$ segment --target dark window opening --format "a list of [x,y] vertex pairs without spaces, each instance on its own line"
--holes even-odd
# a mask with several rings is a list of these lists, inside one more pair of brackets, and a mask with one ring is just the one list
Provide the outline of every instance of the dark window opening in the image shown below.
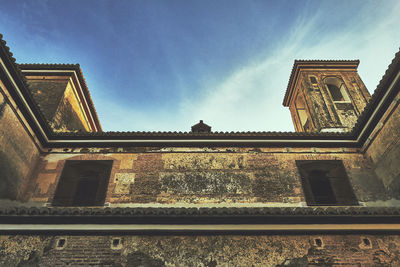
[[369,239],[365,238],[363,240],[364,245],[367,246],[371,246],[371,243]]
[[312,170],[309,175],[309,181],[312,193],[314,197],[315,202],[322,204],[336,204],[336,199],[331,185],[329,179],[326,175],[326,172],[325,172],[318,170]]
[[339,88],[335,85],[331,84],[327,84],[329,90],[331,94],[333,101],[344,101],[344,98]]
[[120,243],[120,239],[113,239],[113,246],[115,247],[119,245]]
[[322,161],[314,160],[315,161],[299,160],[301,161],[296,161],[302,181],[303,189],[307,204],[308,205],[359,205],[351,186],[349,180],[342,162],[338,160],[320,160]]
[[316,239],[315,240],[315,245],[318,247],[322,247],[322,240],[318,238]]
[[105,197],[112,165],[112,161],[107,161],[104,160],[100,161],[66,161],[64,168],[59,181],[53,201],[53,206],[99,206],[104,205]]
[[65,246],[66,240],[64,239],[59,239],[57,243],[57,247],[61,248]]
[[315,77],[314,76],[310,76],[310,82],[313,84],[317,84],[317,81]]
[[122,244],[123,246],[121,238],[113,238],[111,241],[111,249],[116,250],[122,249]]
[[97,192],[99,184],[98,179],[98,174],[97,172],[89,171],[90,172],[83,173],[79,180],[74,198],[73,204],[76,205],[90,205],[92,202],[96,197]]

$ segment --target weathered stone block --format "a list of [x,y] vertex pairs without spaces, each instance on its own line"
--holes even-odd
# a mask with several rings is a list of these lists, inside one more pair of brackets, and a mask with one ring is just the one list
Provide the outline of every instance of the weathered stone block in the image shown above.
[[197,170],[199,169],[203,170],[210,169],[208,170],[229,169],[240,169],[244,168],[246,164],[244,156],[242,155],[222,153],[185,153],[175,154],[169,153],[171,154],[163,154],[162,158],[164,161],[164,168],[174,170]]
[[199,195],[207,194],[211,196],[217,196],[233,194],[241,194],[246,195],[251,194],[252,188],[251,186],[253,178],[251,173],[239,172],[227,172],[205,171],[199,172],[176,172],[160,173],[161,192],[165,192],[173,195],[178,194],[188,195],[189,194],[201,194]]
[[114,193],[117,194],[129,194],[130,192],[131,185],[134,183],[135,178],[135,174],[133,173],[116,173],[115,176],[114,180],[115,186]]
[[137,160],[138,155],[136,154],[113,154],[110,156],[120,161],[119,169],[123,170],[128,169],[132,169],[133,167],[133,163],[136,159]]

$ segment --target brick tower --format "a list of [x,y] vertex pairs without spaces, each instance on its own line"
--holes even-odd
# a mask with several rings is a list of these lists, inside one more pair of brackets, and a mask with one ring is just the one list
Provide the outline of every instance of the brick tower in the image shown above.
[[369,93],[357,72],[359,61],[323,61],[319,60],[313,61],[296,60],[294,64],[285,96],[283,103],[284,106],[289,107],[296,132],[329,132],[333,131],[340,132],[350,131],[353,127],[359,116],[370,99]]

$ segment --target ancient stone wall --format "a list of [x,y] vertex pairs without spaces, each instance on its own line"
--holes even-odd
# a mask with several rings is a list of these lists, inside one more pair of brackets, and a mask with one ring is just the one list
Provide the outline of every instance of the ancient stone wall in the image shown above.
[[296,160],[342,160],[358,201],[363,202],[387,199],[382,184],[375,176],[368,161],[356,149],[280,148],[235,148],[204,149],[196,148],[172,148],[167,151],[163,149],[152,148],[90,149],[62,149],[54,150],[44,157],[39,168],[39,172],[31,199],[40,202],[51,202],[64,165],[67,160],[113,160],[113,166],[111,172],[106,201],[112,204],[159,204],[182,205],[271,205],[289,205],[293,206],[306,205],[300,176],[296,164]]
[[20,114],[16,111],[4,86],[0,80],[0,199],[23,200],[24,198],[25,189],[30,186],[31,178],[35,175],[34,173],[35,167],[39,159],[39,152],[32,138],[23,124]]
[[137,235],[133,236],[40,236],[34,235],[0,236],[0,266],[87,266],[91,265],[102,266],[216,266],[289,266],[293,267],[318,266],[399,266],[400,236],[366,235],[353,234],[351,235],[254,235],[247,236],[241,235],[191,236],[186,235],[148,236]]

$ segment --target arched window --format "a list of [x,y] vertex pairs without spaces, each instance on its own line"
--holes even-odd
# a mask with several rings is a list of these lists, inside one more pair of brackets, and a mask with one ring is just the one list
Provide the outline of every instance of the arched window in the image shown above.
[[331,84],[327,84],[327,86],[331,94],[333,101],[344,101],[344,98],[341,92],[340,93],[340,89],[335,85]]
[[345,102],[349,102],[350,100],[349,95],[348,97],[347,89],[343,81],[340,79],[336,77],[328,77],[325,79],[325,83],[329,91],[333,101],[336,102],[340,102],[338,101]]

